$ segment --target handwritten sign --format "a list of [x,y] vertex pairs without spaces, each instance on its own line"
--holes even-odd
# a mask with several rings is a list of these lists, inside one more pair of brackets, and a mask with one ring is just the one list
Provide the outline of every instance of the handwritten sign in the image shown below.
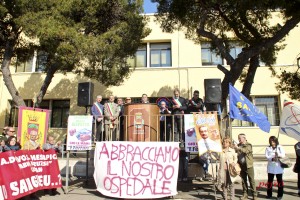
[[68,120],[67,145],[67,150],[91,150],[92,144],[92,126],[93,116],[79,115],[69,116]]
[[54,150],[52,149],[48,151],[38,150],[21,150],[16,152],[12,151],[5,152],[0,154],[0,199],[17,199],[39,190],[44,189],[48,189],[61,187],[61,180],[60,171],[58,165],[57,156]]
[[177,182],[179,158],[179,144],[176,142],[115,142],[97,142],[94,156],[95,162],[95,168],[94,177],[97,188],[98,191],[107,196],[118,198],[144,199],[147,198],[160,198],[169,196],[173,196],[177,194]]

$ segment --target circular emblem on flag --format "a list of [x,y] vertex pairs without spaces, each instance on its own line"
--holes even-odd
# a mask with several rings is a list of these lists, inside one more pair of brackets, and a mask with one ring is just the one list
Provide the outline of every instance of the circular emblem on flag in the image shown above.
[[159,97],[161,98],[158,98],[156,102],[159,107],[160,107],[161,102],[165,101],[164,102],[166,103],[166,107],[170,107],[171,102],[170,101],[168,98],[164,97]]

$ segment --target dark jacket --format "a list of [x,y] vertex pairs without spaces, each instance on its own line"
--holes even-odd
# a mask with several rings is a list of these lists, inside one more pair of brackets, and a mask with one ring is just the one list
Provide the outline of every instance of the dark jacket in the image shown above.
[[[191,98],[188,102],[187,113],[198,112],[203,112],[203,108],[204,104],[203,100],[200,98],[199,98],[196,100],[192,98],[192,100]],[[195,107],[197,106],[199,107],[200,105],[200,108]]]
[[[186,113],[187,109],[187,103],[185,98],[181,97],[178,98],[180,99],[178,99],[181,105],[180,108],[172,108],[172,114],[182,114]],[[176,103],[174,99],[172,97],[171,101],[173,105],[176,105]]]

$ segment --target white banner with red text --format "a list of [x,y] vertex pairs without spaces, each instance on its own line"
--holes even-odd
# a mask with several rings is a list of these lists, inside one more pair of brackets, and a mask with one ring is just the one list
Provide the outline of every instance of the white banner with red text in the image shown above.
[[177,183],[179,159],[179,142],[115,142],[97,142],[95,151],[94,160],[95,169],[94,174],[95,183],[99,192],[106,196],[118,198],[145,199],[154,198],[159,198],[177,195]]
[[52,149],[47,151],[39,150],[29,150],[11,151],[0,153],[0,199],[7,199],[11,200],[20,198],[39,190],[44,189],[58,188],[62,186],[61,181],[60,171],[58,166],[57,153]]

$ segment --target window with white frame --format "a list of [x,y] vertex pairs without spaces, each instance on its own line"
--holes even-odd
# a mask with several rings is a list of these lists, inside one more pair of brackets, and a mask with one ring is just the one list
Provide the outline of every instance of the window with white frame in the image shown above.
[[150,46],[150,67],[171,67],[171,43],[151,43]]
[[129,58],[128,60],[128,64],[133,67],[140,68],[147,67],[147,44],[142,44],[138,49],[133,58]]
[[278,126],[280,122],[279,115],[279,106],[278,97],[276,96],[266,96],[264,97],[255,97],[255,104],[258,109],[266,115],[270,124],[274,126]]
[[[253,97],[253,104],[263,113],[267,116],[268,120],[272,126],[279,126],[280,121],[279,110],[279,100],[278,96],[257,96]],[[238,120],[235,119],[232,123],[232,126],[254,126],[254,124],[253,123],[244,121]]]
[[146,43],[140,46],[137,51],[134,57],[128,59],[128,64],[133,67],[138,68],[160,67],[170,67],[172,66],[171,53],[171,43],[169,42],[164,42],[162,43]]
[[201,45],[201,55],[202,65],[212,65],[223,64],[223,63],[222,59],[220,55],[217,55],[216,51],[211,49],[211,43],[209,42],[202,42]]
[[44,52],[35,50],[33,55],[26,61],[19,61],[18,57],[17,59],[16,66],[16,73],[21,72],[40,72],[45,70],[47,61],[47,54]]
[[20,61],[17,57],[16,68],[16,72],[31,72],[33,71],[34,57],[33,55],[31,58],[24,62]]
[[[205,42],[201,43],[201,51],[202,65],[213,65],[222,64],[226,64],[226,62],[221,56],[216,53],[216,51],[211,49],[211,43],[209,42]],[[235,59],[236,59],[238,55],[242,52],[242,48],[244,48],[237,42],[230,42],[230,55]]]

